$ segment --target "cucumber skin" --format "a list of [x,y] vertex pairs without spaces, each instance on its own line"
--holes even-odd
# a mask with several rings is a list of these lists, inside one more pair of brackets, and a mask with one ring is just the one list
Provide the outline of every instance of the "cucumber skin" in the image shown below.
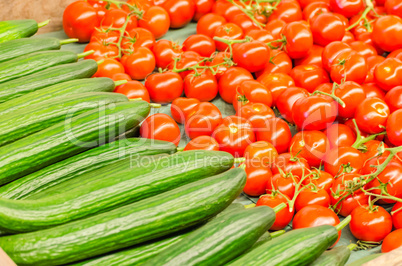
[[25,38],[8,41],[4,43],[0,43],[0,52],[1,50],[0,59],[0,63],[13,59],[17,57],[36,52],[40,51],[51,50],[57,50],[61,48],[60,40],[56,38],[49,37],[45,38]]
[[216,176],[191,183],[142,201],[130,204],[108,212],[66,224],[35,232],[1,237],[0,245],[17,265],[57,265],[70,263],[138,244],[183,230],[203,222],[220,212],[226,207],[241,193],[246,181],[246,175],[243,169],[235,168]]
[[26,76],[33,73],[41,71],[53,66],[75,62],[78,60],[77,54],[73,52],[69,51],[43,51],[34,53],[15,58],[6,62],[0,63],[0,83],[1,83],[21,77]]
[[176,152],[176,147],[173,143],[162,141],[135,138],[119,140],[99,146],[54,164],[0,187],[0,197],[12,199],[23,199],[30,198],[38,193],[75,177],[95,170],[119,161],[134,154],[143,156],[164,153],[170,154]]
[[328,225],[324,225],[316,227],[299,229],[295,229],[271,240],[261,245],[240,257],[228,265],[234,266],[249,265],[308,265],[316,259],[328,248],[335,243],[338,237],[338,233],[335,227]]
[[96,73],[98,66],[96,61],[90,59],[88,60],[83,60],[75,63],[65,64],[49,68],[39,72],[2,83],[0,83],[0,103],[2,103],[29,93],[58,83],[81,78],[88,78],[92,76]]
[[[222,172],[229,169],[233,164],[233,156],[224,152],[217,152],[205,151],[202,155],[198,152],[182,152],[168,157],[166,156],[158,159],[148,158],[152,163],[145,165],[133,166],[133,158],[128,158],[120,162],[112,164],[72,180],[74,187],[59,191],[51,196],[36,200],[13,200],[0,198],[0,228],[6,231],[14,233],[27,232],[39,230],[62,224],[110,210],[165,192],[169,190]],[[218,158],[222,161],[231,161],[231,163],[215,165],[207,160],[211,157]]]
[[35,34],[38,30],[38,25],[36,21],[31,19],[26,19],[24,20],[18,20],[0,21],[0,43],[16,39],[24,38],[25,37],[29,37]]
[[317,259],[312,263],[309,265],[314,266],[329,266],[327,265],[336,266],[344,266],[348,260],[351,254],[351,252],[348,246],[338,246],[340,247],[335,247],[330,250],[326,251]]
[[106,78],[85,78],[83,79],[71,80],[57,84],[35,91],[29,93],[22,96],[0,104],[0,116],[2,116],[18,110],[21,110],[27,107],[50,99],[54,100],[58,98],[77,93],[94,92],[112,92],[115,87],[113,80]]
[[266,206],[257,207],[228,213],[214,219],[210,222],[189,234],[179,242],[166,249],[143,264],[145,266],[172,265],[222,265],[238,256],[248,249],[271,227],[275,220],[275,212],[270,208]]
[[86,111],[92,110],[109,104],[121,102],[128,102],[128,98],[122,94],[102,92],[96,93],[92,92],[84,93],[71,95],[61,98],[48,100],[42,103],[37,104],[18,112],[3,116],[0,119],[0,128],[2,129],[0,133],[0,147],[42,130],[63,121],[67,118],[76,116]]
[[92,110],[41,131],[2,147],[0,147],[0,184],[5,184],[26,175],[52,164],[104,143],[111,142],[115,137],[136,126],[149,114],[150,108],[149,103],[142,101],[132,102],[114,104],[104,110]]

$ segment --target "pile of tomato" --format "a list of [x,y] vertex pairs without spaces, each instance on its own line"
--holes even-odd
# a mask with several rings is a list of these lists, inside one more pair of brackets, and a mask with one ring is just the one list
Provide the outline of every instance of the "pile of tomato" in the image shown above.
[[[183,133],[191,140],[183,150],[203,149],[226,151],[244,160],[238,167],[243,167],[247,173],[247,182],[244,191],[247,195],[259,197],[257,204],[274,207],[283,202],[288,206],[279,212],[271,230],[281,230],[292,221],[293,228],[309,227],[324,224],[339,224],[339,217],[351,215],[350,230],[357,239],[371,244],[383,242],[384,253],[402,245],[402,2],[397,0],[173,0],[81,1],[73,2],[65,11],[63,21],[66,34],[88,44],[85,49],[95,51],[86,58],[98,60],[99,69],[95,76],[129,81],[114,90],[127,96],[163,104],[171,104],[171,116],[159,113],[148,117],[141,126],[141,137],[171,141],[178,145]],[[181,44],[160,38],[171,28],[181,28],[192,21],[197,21],[196,34],[191,35]],[[218,95],[235,109],[236,115],[223,117],[220,110],[211,102]],[[383,209],[393,204],[391,213]],[[181,133],[178,123],[184,125],[185,130]],[[291,127],[299,132],[292,135]]]

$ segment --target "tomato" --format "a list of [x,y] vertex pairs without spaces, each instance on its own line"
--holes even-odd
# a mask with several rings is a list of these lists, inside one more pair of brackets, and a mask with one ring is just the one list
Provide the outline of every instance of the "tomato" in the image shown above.
[[[199,54],[193,51],[184,51],[179,57],[177,62],[176,63],[176,69],[180,71],[179,72],[180,76],[184,79],[188,74],[192,73],[192,70],[188,70],[184,71],[182,71],[198,64],[203,65],[203,62],[201,62],[202,58]],[[174,70],[174,63],[172,63],[167,67],[171,70]]]
[[194,21],[198,21],[201,17],[211,12],[215,1],[213,0],[195,0],[195,11],[193,19]]
[[358,13],[364,9],[364,7],[363,0],[330,0],[330,5],[333,11],[341,14],[348,18],[358,14]]
[[199,100],[194,98],[189,98],[179,97],[175,99],[174,99],[171,105],[171,112],[172,116],[177,123],[183,124],[187,119],[189,117],[195,112],[200,102]]
[[296,60],[294,61],[296,66],[303,65],[314,65],[318,67],[323,68],[322,59],[322,55],[324,48],[320,46],[317,45],[313,45],[312,49],[310,50],[308,55],[306,57],[298,59],[294,59]]
[[228,1],[224,0],[217,0],[214,5],[212,9],[212,12],[220,15],[224,17],[225,17],[226,20],[228,20],[235,15],[238,14],[242,13],[242,12],[239,8]]
[[[270,230],[281,230],[287,226],[289,224],[293,217],[294,213],[294,209],[290,211],[288,206],[276,213],[276,218],[274,223],[271,227]],[[288,198],[286,198],[279,194],[273,194],[275,195],[270,194],[272,195],[264,195],[259,198],[256,204],[256,206],[268,206],[272,208],[276,208],[279,204],[283,203],[288,204]]]
[[240,13],[233,16],[234,17],[229,17],[229,22],[235,23],[237,25],[244,31],[242,32],[247,32],[247,31],[255,29],[259,29],[259,26],[249,18],[249,16],[242,12]]
[[257,82],[258,81],[265,86],[271,91],[273,103],[274,106],[277,106],[277,102],[279,97],[287,88],[296,86],[294,81],[289,75],[281,73],[273,73],[271,74],[264,74],[259,77],[258,76]]
[[314,205],[319,205],[328,208],[330,204],[330,198],[328,193],[324,190],[316,190],[309,187],[302,190],[297,197],[295,202],[295,206],[296,212],[300,211],[303,208],[307,206]]
[[353,50],[357,52],[361,55],[365,57],[367,59],[368,57],[377,55],[377,52],[375,48],[371,45],[361,41],[354,41],[349,44]]
[[386,127],[387,135],[388,137],[390,142],[396,146],[401,146],[402,144],[402,129],[400,121],[402,121],[402,110],[397,110],[390,115],[387,121]]
[[296,101],[300,99],[308,97],[308,91],[305,89],[297,87],[289,87],[291,88],[287,88],[284,92],[282,92],[276,102],[276,105],[282,116],[282,117],[290,123],[293,123],[292,113],[292,109]]
[[247,31],[245,35],[251,38],[252,40],[259,41],[266,43],[270,42],[274,40],[275,40],[271,33],[264,29],[252,29],[248,31]]
[[[277,40],[282,38],[281,33],[283,29],[286,25],[287,23],[284,21],[280,19],[273,19],[275,20],[270,20],[266,25],[265,29],[271,34],[274,40]],[[272,43],[273,46],[275,46],[279,47],[281,45],[276,45],[276,43]]]
[[[384,99],[385,95],[385,92],[378,87],[375,83],[366,83],[362,85],[362,87],[366,95],[366,98],[371,98],[376,97],[382,99]],[[390,103],[387,102],[387,103],[391,109]]]
[[170,20],[170,27],[173,28],[179,28],[183,27],[189,23],[192,19],[195,13],[195,5],[193,1],[191,0],[167,0],[161,5],[167,12],[169,14]]
[[256,72],[256,76],[258,77],[265,74],[267,75],[271,73],[280,73],[289,74],[292,69],[292,61],[288,55],[283,51],[279,50],[272,50],[271,53],[271,57],[267,63],[262,71]]
[[169,103],[182,95],[183,89],[183,81],[181,77],[178,73],[167,71],[169,72],[157,73],[148,76],[145,82],[145,86],[148,90],[152,101],[158,103]]
[[401,2],[397,0],[386,0],[385,3],[384,7],[385,7],[387,14],[393,15],[397,16],[402,17],[402,2]]
[[396,230],[390,233],[384,238],[381,248],[382,253],[386,253],[391,251],[400,247],[402,247],[402,229],[398,229],[400,230]]
[[244,156],[248,165],[257,166],[266,166],[264,167],[271,165],[278,156],[278,153],[276,149],[271,143],[264,141],[259,141],[249,144],[245,150],[244,155]]
[[397,86],[388,91],[385,96],[384,100],[388,106],[391,112],[393,112],[399,109],[402,109],[402,86]]
[[216,79],[212,73],[208,70],[195,74],[195,72],[191,73],[185,77],[184,82],[184,89],[185,95],[189,98],[195,98],[201,101],[210,101],[214,99],[218,93],[218,85]]
[[371,134],[375,134],[384,131],[383,127],[385,127],[388,118],[390,114],[390,110],[386,103],[382,100],[377,98],[368,98],[361,102],[358,106],[356,110],[355,115],[356,122],[359,128],[364,131]]
[[366,58],[366,59],[369,71],[366,78],[365,83],[365,84],[368,83],[374,82],[374,71],[376,67],[379,63],[382,63],[385,59],[384,57],[377,55],[373,55]]
[[328,139],[324,133],[320,131],[315,130],[309,131],[308,130],[299,132],[294,135],[290,144],[290,152],[293,156],[297,155],[307,160],[309,165],[315,167],[320,167],[322,160],[327,152],[329,151],[330,147]]
[[313,3],[324,3],[329,5],[329,0],[298,0],[299,3],[302,9],[308,8],[306,7]]
[[370,210],[368,206],[358,206],[353,210],[351,214],[352,218],[349,224],[350,229],[352,234],[358,239],[364,241],[368,241],[379,242],[383,240],[392,230],[392,220],[391,216],[385,209],[380,206],[373,206],[374,210]]
[[169,15],[167,11],[161,7],[157,6],[150,6],[144,13],[142,19],[138,21],[139,27],[149,30],[154,36],[156,40],[157,39],[158,39],[165,35],[169,29],[170,24],[170,20]]
[[209,136],[200,136],[193,139],[185,146],[184,151],[191,150],[202,150],[219,151],[219,145],[215,139]]
[[219,90],[219,93],[223,100],[228,103],[232,103],[235,96],[237,87],[244,81],[247,80],[253,80],[253,77],[250,72],[243,68],[239,67],[231,67],[223,74],[219,80],[218,86]]
[[193,114],[189,116],[185,124],[185,131],[187,135],[192,139],[196,138],[196,137],[205,135],[210,136],[218,125],[222,122],[222,114],[216,106],[211,103],[207,102],[203,102],[198,105]]
[[272,178],[271,182],[267,183],[267,187],[266,187],[268,195],[269,194],[275,192],[273,191],[278,191],[282,193],[284,195],[292,199],[295,193],[295,184],[299,182],[299,178],[300,177],[289,174],[283,174],[279,173],[273,175]]
[[91,42],[97,42],[105,44],[110,43],[117,43],[120,37],[120,33],[118,31],[108,30],[110,29],[103,27],[99,27],[101,28],[95,28],[95,29],[91,36],[90,41]]
[[351,146],[355,143],[356,139],[356,135],[353,130],[349,127],[343,124],[334,124],[330,126],[324,131],[326,135],[330,144],[331,149],[333,148],[347,146]]
[[350,31],[346,31],[344,37],[342,38],[342,42],[349,44],[350,44],[350,43],[355,41],[355,37],[354,36]]
[[302,20],[303,17],[302,12],[300,6],[297,1],[293,0],[282,0],[276,7],[272,13],[269,18],[269,22],[275,19],[279,19],[282,20],[287,23],[298,21]]
[[265,192],[266,184],[270,181],[272,177],[272,173],[268,167],[260,166],[256,166],[249,164],[246,161],[246,165],[245,169],[247,176],[246,183],[243,189],[244,193],[251,196],[259,196],[266,193]]
[[242,67],[250,72],[254,72],[259,71],[263,69],[267,63],[270,56],[270,50],[268,46],[264,43],[259,41],[252,41],[250,42],[240,43],[233,45],[233,61],[240,67]]
[[160,40],[155,43],[155,44],[153,48],[153,52],[155,57],[156,62],[156,66],[163,69],[167,67],[173,63],[173,58],[179,57],[182,52],[181,48],[178,44],[168,40]]
[[169,115],[161,113],[156,114],[152,115],[145,119],[141,126],[140,131],[140,135],[144,138],[160,140],[172,142],[177,146],[179,144],[181,136],[180,129],[176,123]]
[[124,73],[124,68],[122,64],[116,60],[114,59],[109,58],[105,58],[103,62],[99,64],[98,65],[98,69],[96,73],[95,73],[93,77],[105,77],[112,78],[114,74],[119,73]]
[[63,14],[63,28],[65,32],[69,38],[75,38],[79,39],[79,42],[87,42],[90,40],[91,36],[95,29],[95,27],[100,27],[100,21],[95,8],[85,1],[75,1],[66,7]]
[[100,1],[88,0],[86,1],[93,7],[94,7],[97,13],[98,19],[100,21],[102,21],[103,18],[108,9],[111,9],[118,8],[117,5],[111,3],[108,8],[107,10],[106,7],[108,4],[108,3],[104,1]]
[[[394,164],[386,167],[377,177],[377,178],[372,181],[368,184],[368,188],[371,188],[370,192],[378,195],[382,194],[380,188],[376,188],[382,184],[386,184],[386,190],[390,195],[398,198],[402,198],[402,166]],[[394,203],[395,200],[385,199],[380,200],[385,203]]]
[[328,196],[331,192],[331,188],[334,182],[334,177],[330,174],[324,171],[316,169],[314,169],[306,176],[308,177],[303,180],[303,185],[307,185],[311,183],[315,185],[318,189],[323,190],[325,190],[328,194]]
[[308,4],[304,9],[303,7],[303,17],[305,21],[310,22],[311,19],[323,13],[328,13],[330,12],[330,8],[329,4],[324,2],[319,1],[317,2],[312,2]]
[[365,81],[368,71],[368,67],[365,58],[361,55],[354,51],[344,51],[337,56],[333,62],[331,67],[330,72],[331,79],[335,82],[339,84],[343,81],[353,81],[357,83],[361,84]]
[[391,213],[392,213],[393,224],[396,229],[402,229],[402,202],[397,202],[392,209]]
[[[322,225],[330,225],[335,226],[341,222],[335,212],[328,208],[323,206],[317,205],[311,205],[303,208],[297,212],[293,219],[292,227],[295,229],[315,227]],[[341,230],[337,233],[339,234],[338,239],[333,245],[334,247],[339,240],[341,236]]]
[[227,22],[225,18],[224,17],[217,14],[211,13],[205,15],[200,18],[197,24],[197,34],[202,34],[208,36],[212,38],[215,34],[215,30],[220,26],[221,26]]
[[236,90],[236,94],[233,99],[233,106],[236,111],[242,106],[250,102],[255,103],[262,103],[271,108],[272,102],[272,94],[264,85],[257,81],[253,80],[246,80],[241,82]]
[[382,49],[389,52],[402,48],[402,18],[392,15],[386,15],[388,16],[383,16],[379,18],[374,22],[372,34],[373,42],[377,45]]
[[402,85],[402,61],[396,58],[388,58],[382,62],[377,65],[374,71],[374,80],[376,84],[384,90],[388,91],[397,86]]
[[[112,80],[115,81],[119,81],[123,80],[130,81],[132,80],[130,76],[125,73],[117,73],[113,75]],[[118,86],[115,89],[121,86],[122,85]]]
[[272,173],[274,174],[278,174],[282,172],[286,174],[292,173],[295,176],[301,176],[305,175],[310,172],[310,167],[305,159],[301,157],[294,156],[294,157],[289,153],[281,153],[276,159],[274,163],[271,167]]
[[86,52],[91,50],[95,51],[91,54],[86,56],[85,59],[92,59],[97,60],[101,58],[117,58],[119,54],[119,52],[117,46],[110,44],[105,44],[98,42],[91,42],[85,47],[84,52]]
[[205,35],[200,34],[196,34],[188,37],[183,43],[183,51],[193,51],[204,57],[210,57],[215,51],[216,50],[214,41],[209,37]]
[[111,9],[106,12],[101,24],[103,27],[112,28],[122,28],[124,25],[128,17],[129,17],[129,22],[128,22],[126,27],[126,31],[130,31],[132,29],[136,28],[138,23],[135,15],[132,15],[128,12],[122,9]]
[[[377,159],[380,154],[381,156],[381,153],[385,156],[387,156],[389,155],[389,151],[381,152],[378,151],[383,147],[385,150],[385,148],[389,148],[389,146],[383,142],[378,140],[370,140],[362,145],[364,154],[366,157],[366,158],[370,159],[376,157]],[[362,167],[362,170],[360,171],[362,174],[363,169]]]
[[263,128],[269,123],[268,119],[276,117],[275,116],[275,114],[273,110],[269,107],[264,104],[260,103],[257,103],[251,102],[242,106],[237,110],[236,115],[244,118],[248,120],[252,125],[254,132],[260,131]]
[[325,46],[334,41],[341,41],[345,34],[345,27],[341,19],[337,16],[332,13],[322,13],[311,19],[311,30],[313,35],[314,43],[320,45]]
[[320,67],[319,67],[315,65],[301,65],[293,68],[291,72],[290,71],[290,76],[294,79],[296,86],[301,87],[305,89],[309,92],[313,92],[316,88],[318,86],[323,83],[328,83],[329,81],[329,77],[326,71]]
[[142,83],[138,81],[128,81],[128,82],[117,87],[114,91],[114,92],[123,94],[127,96],[130,99],[140,98],[145,101],[150,102],[150,99],[148,91]]
[[330,150],[326,155],[324,159],[324,165],[325,171],[329,173],[334,176],[336,176],[344,172],[347,173],[358,173],[363,166],[365,159],[360,152],[356,149],[352,147],[337,147]]
[[[215,29],[214,36],[222,38],[229,40],[237,40],[242,38],[243,36],[243,31],[240,27],[233,23],[226,23],[224,24],[219,26]],[[225,43],[215,40],[215,44],[218,51],[224,51],[228,49],[228,45]]]
[[286,44],[284,48],[290,58],[295,59],[306,57],[313,46],[313,36],[311,31],[307,23],[303,21],[295,21],[297,22],[292,22],[288,24],[283,28],[282,33],[286,39]]
[[129,74],[132,79],[139,80],[143,80],[148,75],[154,71],[155,67],[155,59],[154,55],[151,50],[145,47],[136,47],[130,55],[124,55],[121,60],[127,74]]
[[294,104],[292,110],[293,115],[292,117],[294,122],[300,129],[305,130],[321,130],[326,128],[335,121],[337,113],[337,105],[335,101],[331,98],[324,95],[318,94],[307,97],[298,99]]
[[139,27],[131,30],[126,34],[129,35],[124,37],[122,43],[122,47],[123,49],[134,50],[134,48],[142,46],[142,47],[146,47],[150,49],[152,49],[155,43],[155,39],[153,34],[148,30],[144,28]]
[[396,58],[400,60],[402,60],[402,49],[397,49],[399,50],[395,50],[389,54],[388,54],[387,58]]
[[338,107],[338,116],[342,118],[353,118],[355,114],[357,108],[360,103],[366,99],[366,95],[362,87],[358,84],[352,81],[348,81],[338,86],[335,90],[335,95],[339,98],[345,103],[345,107],[343,107],[337,103]]
[[[376,172],[376,166],[380,165],[382,163],[386,160],[389,154],[390,153],[385,153],[381,155],[374,158],[368,159],[367,160],[364,165],[364,166],[360,171],[360,173],[364,175],[369,174]],[[402,167],[402,165],[400,161],[397,157],[394,157],[388,164],[387,166],[391,166]]]
[[236,116],[228,116],[222,120],[221,124],[217,127],[215,129],[212,135],[217,141],[220,145],[220,150],[225,151],[231,154],[236,157],[242,157],[247,146],[255,141],[255,136],[252,127],[251,123],[244,118]]
[[336,41],[327,45],[324,49],[322,53],[322,63],[325,70],[330,71],[333,64],[339,63],[335,59],[342,53],[346,51],[352,51],[352,48],[347,44],[343,42],[337,41]]
[[210,62],[206,62],[207,65],[213,68],[216,73],[215,77],[219,82],[220,77],[225,73],[230,66],[228,66],[230,65],[225,63],[229,58],[230,60],[230,53],[228,52],[219,52],[214,55],[212,60]]

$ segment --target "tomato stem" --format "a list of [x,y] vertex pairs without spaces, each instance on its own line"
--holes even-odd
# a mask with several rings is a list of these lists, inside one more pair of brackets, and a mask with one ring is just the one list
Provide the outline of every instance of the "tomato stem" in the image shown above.
[[77,57],[78,59],[83,58],[94,53],[94,50],[90,50],[79,54],[77,54]]
[[128,3],[123,1],[113,0],[104,0],[104,2],[105,2],[117,5],[119,9],[120,8],[121,10],[121,6],[124,5],[128,7],[132,13],[136,15],[138,19],[142,19],[143,13],[143,11],[139,9],[136,5],[132,5]]
[[333,94],[331,94],[324,92],[320,91],[316,91],[311,94],[312,95],[320,94],[325,95],[331,97],[331,98],[344,108],[346,105],[343,101],[343,100]]
[[283,203],[281,203],[275,207],[273,209],[275,213],[277,213],[283,209],[287,206],[286,204],[282,202]]
[[114,82],[115,86],[116,87],[124,84],[128,82],[127,80],[119,80]]
[[185,151],[184,150],[185,147],[177,147],[176,151],[177,149],[177,152]]
[[71,39],[60,40],[60,45],[63,45],[73,43],[80,41],[79,40],[75,38],[69,38]]
[[262,28],[266,25],[256,20],[256,18],[254,16],[255,10],[253,9],[250,10],[246,8],[244,7],[246,6],[242,6],[237,3],[233,0],[226,0],[229,2],[233,5],[237,7],[245,14],[261,29],[264,29]]
[[148,105],[152,108],[161,108],[161,104],[151,103]]
[[277,230],[279,231],[270,232],[270,234],[271,238],[275,238],[280,236],[286,233],[286,231],[284,230]]
[[352,251],[357,247],[357,244],[352,243],[347,246],[351,252]]
[[252,204],[244,205],[244,206],[246,209],[255,207],[257,205],[253,203]]
[[239,158],[234,158],[234,163],[240,163],[245,162],[245,158],[243,157],[237,157]]
[[49,24],[50,20],[51,19],[38,23],[38,28],[44,27],[45,26]]
[[338,231],[342,230],[346,225],[348,225],[351,220],[351,215],[350,215],[345,218],[345,219],[335,226],[335,227],[337,230]]

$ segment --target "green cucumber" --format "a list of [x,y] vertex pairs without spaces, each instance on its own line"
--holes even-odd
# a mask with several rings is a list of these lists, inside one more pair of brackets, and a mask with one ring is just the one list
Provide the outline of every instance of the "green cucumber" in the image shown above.
[[136,126],[149,114],[150,108],[149,102],[141,101],[128,102],[113,104],[104,108],[96,109],[59,123],[53,126],[7,145],[0,148],[0,184],[7,183],[38,170],[56,162],[67,158],[89,149],[111,141],[128,130]]
[[62,225],[39,231],[8,236],[0,237],[0,246],[17,265],[56,265],[74,262],[142,243],[177,232],[204,222],[226,208],[241,192],[245,184],[246,178],[245,170],[239,168],[235,168],[221,174],[191,183],[153,197],[118,208],[111,211]]
[[95,60],[83,60],[78,62],[51,67],[45,70],[23,77],[6,82],[0,84],[0,103],[2,103],[40,89],[59,83],[71,80],[83,78],[88,78],[92,76],[96,73],[98,66]]
[[66,96],[72,94],[90,92],[111,92],[115,89],[115,84],[112,79],[106,78],[87,78],[83,79],[72,80],[53,85],[27,94],[22,96],[0,104],[0,116],[2,116],[25,108],[34,104],[40,103],[51,99],[55,100],[55,99]]
[[0,63],[13,59],[17,57],[29,54],[35,52],[50,50],[56,50],[60,49],[61,45],[73,42],[78,39],[72,39],[62,40],[55,38],[48,37],[46,38],[25,38],[8,41],[4,43],[0,43],[0,52],[1,50],[0,59]]
[[312,263],[309,265],[314,266],[325,266],[329,265],[334,266],[344,266],[348,260],[351,254],[351,250],[353,250],[356,246],[356,244],[351,244],[348,246],[341,246],[335,247],[330,250],[326,251],[317,259]]
[[89,92],[83,93],[75,94],[53,100],[51,99],[31,106],[18,112],[3,116],[0,119],[0,146],[8,144],[54,125],[65,120],[66,119],[74,117],[84,112],[106,106],[113,103],[124,102],[128,102],[128,98],[123,94],[103,92]]
[[13,200],[0,198],[0,228],[9,232],[28,232],[47,228],[117,208],[164,192],[188,183],[220,173],[230,168],[233,164],[233,158],[229,153],[212,151],[189,151],[159,158],[143,157],[136,160],[132,158],[127,158],[121,161],[88,173],[66,182],[60,185],[71,183],[74,185],[41,199],[35,200]]
[[374,253],[376,254],[371,254],[369,255],[354,261],[352,263],[348,263],[347,266],[361,266],[368,262],[369,262],[385,254],[381,253]]
[[132,138],[128,139],[119,140],[97,147],[76,155],[32,173],[10,183],[0,187],[0,197],[14,199],[23,199],[30,198],[40,192],[80,175],[93,171],[124,159],[130,156],[141,156],[165,153],[170,154],[176,152],[176,147],[173,143],[162,141],[152,140],[141,138]]
[[44,70],[50,67],[69,63],[76,62],[81,56],[73,52],[64,50],[62,51],[43,51],[29,54],[15,58],[6,62],[0,63],[0,83],[1,83],[21,77],[26,76],[30,74]]
[[275,220],[275,214],[274,210],[266,206],[256,207],[228,213],[214,219],[210,222],[191,233],[176,244],[171,246],[144,263],[144,266],[171,265],[222,265],[238,256],[248,249],[271,227]]
[[18,20],[0,21],[0,43],[2,43],[11,40],[18,39],[26,37],[29,37],[33,35],[37,32],[39,27],[46,25],[49,21],[46,21],[42,23],[38,24],[35,20],[30,19],[26,19],[24,20]]

